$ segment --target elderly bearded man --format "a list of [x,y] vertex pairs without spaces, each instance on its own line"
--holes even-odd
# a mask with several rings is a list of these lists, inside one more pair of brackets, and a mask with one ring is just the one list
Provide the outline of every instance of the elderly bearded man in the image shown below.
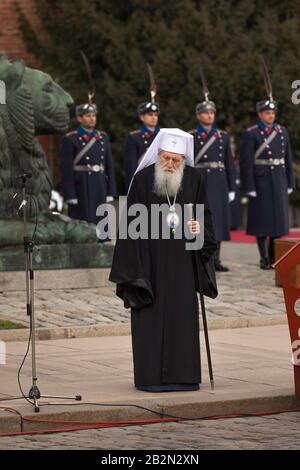
[[[159,235],[155,237],[141,237],[137,239],[118,237],[110,276],[110,280],[117,284],[117,294],[124,302],[125,309],[131,307],[131,320],[135,386],[141,390],[154,392],[167,391],[198,390],[201,379],[199,336],[199,314],[197,291],[215,299],[217,295],[213,262],[213,258],[217,247],[202,178],[198,171],[193,168],[193,136],[178,129],[162,129],[147,151],[132,180],[128,195],[128,211],[133,204],[143,204],[147,209],[147,226],[151,225],[150,213],[153,206],[165,204],[170,210],[169,216],[159,220]],[[186,249],[186,238],[175,236],[180,227],[183,234],[185,221],[178,213],[183,214],[186,205],[191,203],[195,205],[204,204],[204,242],[202,248],[192,251]],[[188,220],[190,234],[198,235],[200,228],[198,221]],[[163,237],[161,233],[166,227],[169,237]]]

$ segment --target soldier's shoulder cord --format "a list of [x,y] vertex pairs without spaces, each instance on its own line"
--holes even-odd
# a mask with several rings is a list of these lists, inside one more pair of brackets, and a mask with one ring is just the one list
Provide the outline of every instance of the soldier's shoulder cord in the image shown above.
[[137,130],[134,130],[129,133],[129,135],[137,135],[141,134],[141,132],[138,128]]
[[106,132],[102,130],[101,131],[97,131],[98,135],[106,137],[108,137],[108,136],[107,132]]
[[188,133],[192,134],[196,133],[197,130],[196,129],[192,129],[188,131]]
[[65,133],[65,137],[75,136],[78,135],[78,131],[76,130],[72,130],[74,131],[71,131],[66,134]]
[[251,131],[257,129],[258,129],[258,125],[256,124],[246,129],[247,131]]
[[227,135],[227,132],[223,130],[221,130],[217,128],[215,134],[218,139],[222,137],[223,136]]

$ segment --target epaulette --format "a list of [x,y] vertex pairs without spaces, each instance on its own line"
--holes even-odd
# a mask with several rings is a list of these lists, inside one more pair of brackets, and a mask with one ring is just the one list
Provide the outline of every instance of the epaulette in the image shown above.
[[196,132],[196,129],[191,129],[193,130],[189,130],[188,133],[192,134]]
[[228,132],[227,131],[218,129],[219,133],[226,135],[228,135]]
[[248,131],[250,131],[258,128],[258,125],[256,124],[246,129]]
[[139,130],[133,130],[135,131],[131,131],[130,134],[131,135],[141,134],[140,133],[142,132]]
[[98,133],[107,137],[108,137],[108,136],[107,132],[106,132],[102,130],[97,132],[100,132]]
[[65,135],[68,136],[77,135],[78,134],[77,130],[74,130],[69,132]]

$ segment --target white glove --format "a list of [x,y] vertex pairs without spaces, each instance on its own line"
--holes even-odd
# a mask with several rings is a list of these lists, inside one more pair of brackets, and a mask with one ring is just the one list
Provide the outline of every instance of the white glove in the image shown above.
[[235,192],[232,191],[228,193],[228,195],[229,203],[233,201],[235,198]]
[[106,198],[106,202],[109,203],[109,202],[113,202],[114,198],[113,196],[107,196]]
[[53,190],[51,192],[51,201],[54,201],[56,203],[56,207],[59,212],[61,212],[63,208],[63,199],[62,197],[57,191]]
[[253,198],[257,197],[257,195],[256,191],[249,191],[251,192],[247,192],[247,195],[250,197],[255,197]]
[[290,194],[293,192],[293,188],[288,188],[287,193]]
[[68,199],[70,200],[66,200],[66,203],[69,205],[78,205],[78,199]]

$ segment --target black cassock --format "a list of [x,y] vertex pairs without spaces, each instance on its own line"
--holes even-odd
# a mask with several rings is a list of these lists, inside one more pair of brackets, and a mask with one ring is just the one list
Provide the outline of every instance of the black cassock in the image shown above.
[[[217,290],[213,265],[213,255],[216,249],[216,245],[210,212],[207,203],[204,184],[198,171],[186,165],[181,188],[176,201],[183,209],[183,205],[190,203],[205,204],[204,219],[205,231],[203,249],[196,251],[189,251],[185,249],[186,238],[176,239],[172,234],[170,239],[131,239],[117,239],[110,276],[110,280],[117,283],[117,295],[124,300],[125,308],[131,307],[131,321],[135,387],[156,386],[167,384],[197,384],[201,382],[200,350],[199,341],[199,313],[197,291],[201,290],[206,295],[213,298],[217,296]],[[154,164],[136,174],[127,200],[128,208],[135,203],[145,204],[150,212],[151,204],[166,204],[167,200],[156,195],[153,190],[154,172]]]

